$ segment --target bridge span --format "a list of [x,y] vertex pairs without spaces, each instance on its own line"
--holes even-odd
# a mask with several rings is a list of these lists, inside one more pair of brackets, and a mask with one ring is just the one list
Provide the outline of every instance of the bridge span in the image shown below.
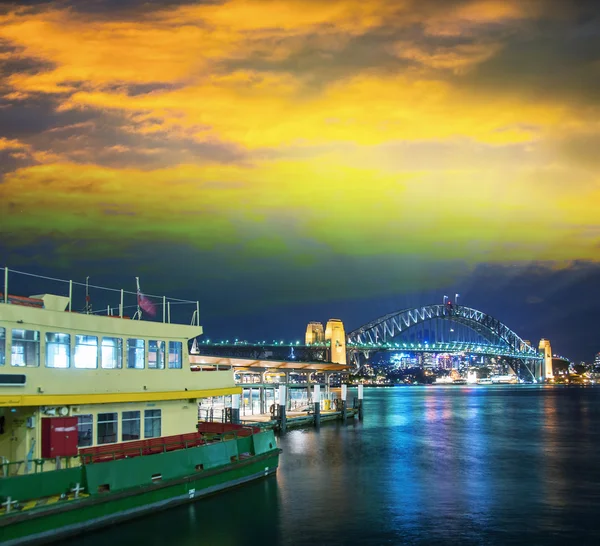
[[[204,340],[194,344],[193,352],[201,355],[255,361],[252,367],[271,367],[256,362],[280,361],[289,363],[289,369],[304,362],[322,363],[324,372],[328,363],[341,365],[350,370],[359,368],[375,354],[383,352],[433,353],[455,355],[473,355],[493,358],[501,361],[523,376],[536,380],[552,378],[552,353],[549,340],[541,339],[537,349],[501,321],[482,311],[465,306],[446,302],[399,310],[370,321],[346,334],[341,319],[330,319],[324,328],[322,323],[310,322],[307,327],[304,342],[286,343],[279,341],[250,343],[238,340],[215,342]],[[420,333],[413,335],[421,327]]]

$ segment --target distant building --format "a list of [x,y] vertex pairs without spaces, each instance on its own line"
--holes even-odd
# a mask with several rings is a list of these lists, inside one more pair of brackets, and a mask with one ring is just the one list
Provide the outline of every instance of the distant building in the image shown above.
[[594,362],[594,367],[600,367],[600,352],[596,354]]

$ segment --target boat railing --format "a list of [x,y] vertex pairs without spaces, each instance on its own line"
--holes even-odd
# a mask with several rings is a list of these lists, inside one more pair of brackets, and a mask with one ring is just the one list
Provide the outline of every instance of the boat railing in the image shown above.
[[247,437],[257,432],[262,432],[255,427],[248,427],[244,426],[237,429],[220,432],[214,431],[202,431],[175,436],[129,442],[118,444],[109,444],[80,449],[79,454],[84,464],[150,455],[191,448],[212,443],[236,440],[241,437]]
[[0,479],[12,477],[18,475],[23,475],[34,474],[44,472],[44,465],[54,465],[52,470],[59,470],[65,468],[70,468],[78,464],[73,464],[75,459],[79,459],[79,455],[69,456],[50,458],[39,458],[28,460],[11,461],[3,457],[0,461]]
[[[136,291],[120,289],[90,284],[88,276],[85,282],[55,278],[11,269],[4,266],[4,286],[0,293],[0,303],[34,307],[45,307],[43,299],[9,294],[9,280],[21,289],[29,284],[28,279],[35,279],[35,294],[49,294],[68,298],[66,311],[87,314],[101,315],[126,319],[128,310],[134,319],[139,319],[161,321],[161,314],[163,323],[186,323],[179,310],[183,306],[193,307],[191,326],[200,326],[199,302],[141,292],[138,283]],[[172,321],[172,311],[179,319]],[[81,301],[83,305],[77,306],[75,301]]]

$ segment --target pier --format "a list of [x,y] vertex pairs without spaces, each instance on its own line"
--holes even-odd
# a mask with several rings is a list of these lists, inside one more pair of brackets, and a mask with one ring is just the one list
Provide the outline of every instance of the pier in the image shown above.
[[[310,426],[318,428],[322,422],[338,421],[345,422],[349,419],[362,419],[363,385],[358,385],[358,395],[349,400],[347,384],[332,386],[330,382],[332,373],[345,371],[346,366],[327,363],[300,363],[261,361],[246,362],[243,367],[232,359],[220,359],[189,356],[195,365],[201,365],[203,370],[210,368],[217,370],[233,369],[241,393],[237,394],[206,398],[199,407],[198,417],[200,421],[248,424],[252,423],[274,429],[283,434],[290,428],[306,427]],[[304,378],[302,382],[298,381],[299,376]],[[332,367],[341,368],[333,371]]]

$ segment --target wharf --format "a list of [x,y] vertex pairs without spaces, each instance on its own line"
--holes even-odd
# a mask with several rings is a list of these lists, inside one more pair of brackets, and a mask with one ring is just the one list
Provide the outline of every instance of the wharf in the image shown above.
[[[294,428],[315,427],[315,414],[304,411],[288,411],[286,414],[286,429]],[[255,414],[250,417],[240,417],[241,424],[259,424],[266,428],[280,431],[280,420],[272,417],[270,413],[264,414]],[[320,411],[320,422],[343,421],[343,416],[341,411],[330,410]],[[346,413],[347,419],[358,417],[358,409],[352,408],[347,408]]]

